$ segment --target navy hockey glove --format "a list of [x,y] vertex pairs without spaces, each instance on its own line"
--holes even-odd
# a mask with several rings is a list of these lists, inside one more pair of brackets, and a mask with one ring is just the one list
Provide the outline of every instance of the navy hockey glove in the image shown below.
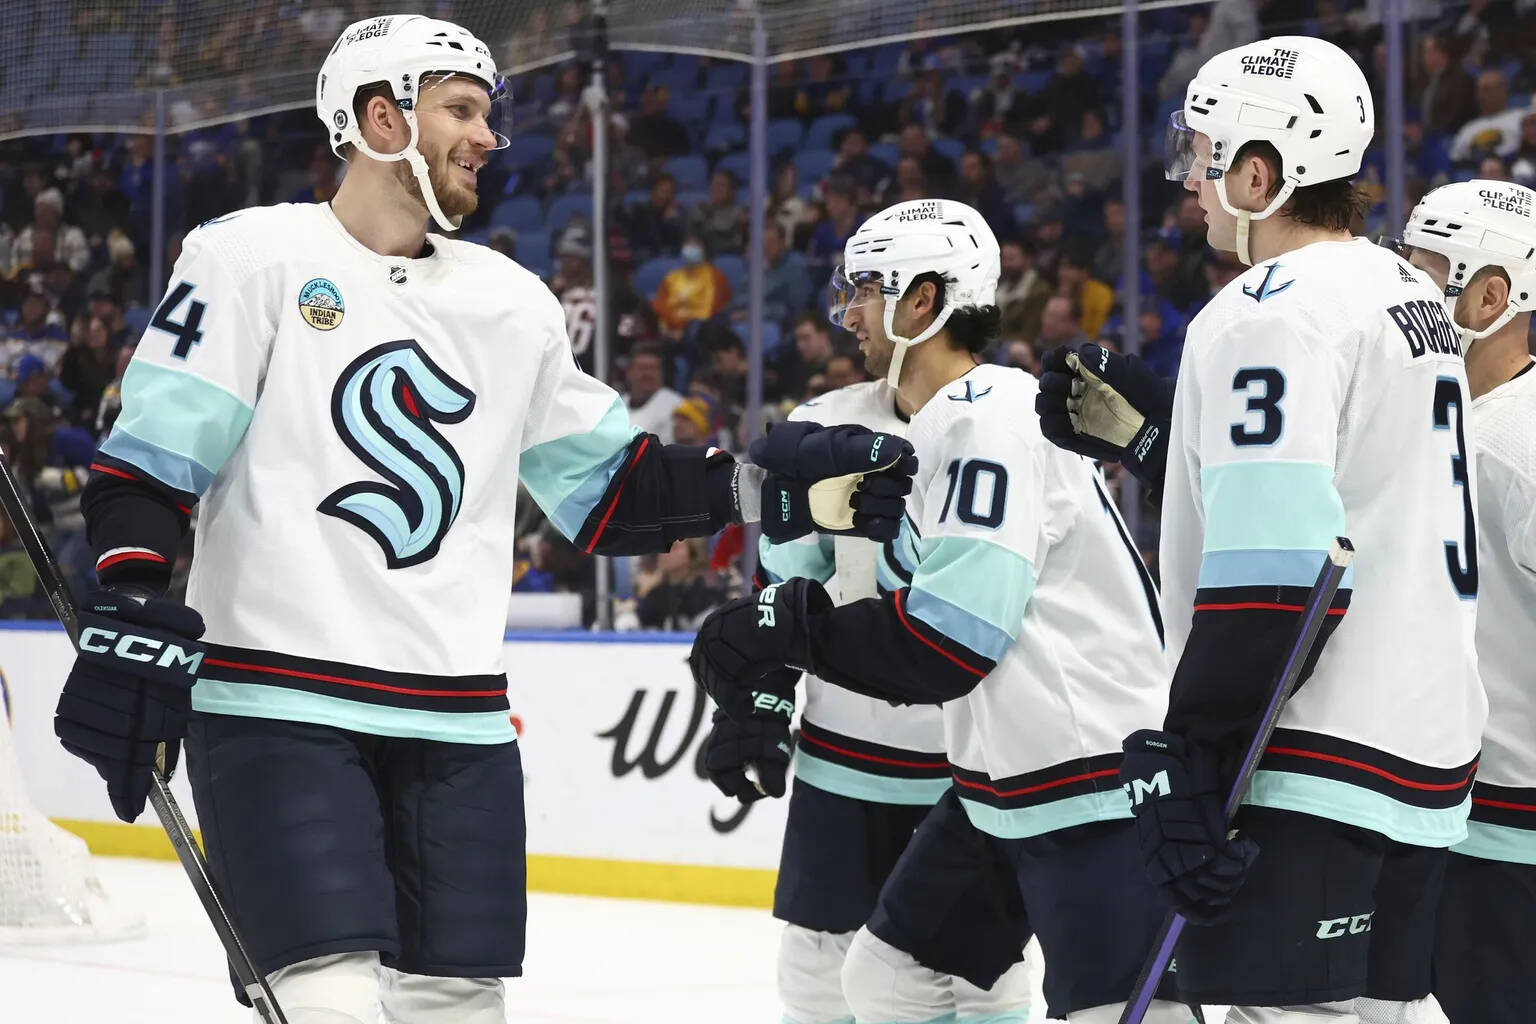
[[918,461],[909,442],[900,437],[853,425],[827,426],[797,420],[778,425],[748,449],[751,461],[766,471],[761,498],[761,529],[772,543],[791,540],[816,530],[887,540],[897,538]]
[[[713,726],[705,742],[704,767],[714,785],[727,796],[736,798],[743,804],[750,804],[766,796],[777,798],[784,796],[792,746],[788,717],[752,718],[737,723],[717,708],[713,716]],[[749,765],[756,774],[755,781],[746,775]],[[790,678],[789,687],[793,693],[794,678]]]
[[1219,918],[1241,886],[1259,849],[1252,840],[1228,833],[1224,815],[1225,794],[1214,757],[1200,747],[1189,748],[1179,735],[1153,730],[1140,730],[1126,739],[1119,777],[1131,800],[1148,877],[1180,913],[1194,923],[1208,923]]
[[89,593],[78,609],[80,629],[77,658],[67,678],[57,706],[54,730],[66,750],[92,765],[106,782],[113,811],[125,822],[133,822],[143,811],[159,744],[166,744],[165,774],[173,772],[190,713],[191,693],[205,651],[199,642],[205,627],[198,612],[173,601],[153,597],[142,604],[132,596],[100,590]]
[[753,717],[787,723],[794,711],[795,673],[783,672],[784,665],[811,671],[809,616],[832,608],[832,601],[820,583],[807,578],[794,578],[764,588],[752,597],[739,598],[718,607],[701,624],[688,659],[693,678],[730,718],[741,723]]
[[1118,462],[1155,492],[1160,490],[1165,471],[1175,382],[1162,378],[1134,356],[1124,356],[1088,342],[1074,351],[1063,346],[1049,351],[1041,360],[1040,390],[1035,401],[1043,435],[1059,447],[1102,461]]

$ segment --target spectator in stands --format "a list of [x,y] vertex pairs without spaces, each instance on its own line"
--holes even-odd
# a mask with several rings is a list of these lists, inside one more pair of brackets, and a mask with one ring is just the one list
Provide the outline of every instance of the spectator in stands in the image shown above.
[[866,136],[862,130],[855,126],[844,130],[838,141],[837,155],[831,171],[852,179],[858,187],[860,205],[870,205],[874,200],[880,187],[891,173],[891,169],[884,163],[869,153]]
[[124,302],[117,296],[109,292],[93,290],[88,293],[87,316],[101,318],[106,325],[109,333],[109,346],[115,352],[136,339],[129,339],[129,330],[124,314]]
[[1083,54],[1079,46],[1069,46],[1061,53],[1056,70],[1042,91],[1023,113],[1028,118],[1022,125],[1034,152],[1041,155],[1057,152],[1076,134],[1083,120],[1083,112],[1101,107],[1101,87],[1098,81],[1086,72]]
[[803,248],[806,241],[800,238],[801,229],[807,219],[807,204],[798,194],[798,169],[792,161],[784,161],[775,172],[773,190],[768,203],[768,214],[782,226],[786,239],[793,248]]
[[841,261],[846,242],[863,221],[857,203],[857,187],[852,180],[840,175],[831,175],[827,180],[824,190],[825,216],[812,232],[807,255],[815,273],[829,273],[832,267]]
[[85,283],[81,276],[74,274],[66,264],[55,262],[41,269],[41,285],[51,309],[57,314],[62,324],[71,324],[83,310],[87,297]]
[[680,339],[689,323],[709,319],[728,307],[731,299],[731,287],[723,273],[709,261],[706,243],[701,236],[690,232],[684,237],[680,252],[684,264],[668,272],[662,280],[652,303],[660,331],[668,338]]
[[1098,335],[1114,306],[1114,292],[1109,286],[1091,277],[1092,256],[1085,246],[1075,243],[1064,247],[1058,266],[1056,294],[1067,297],[1079,313],[1079,327],[1084,335],[1091,338]]
[[927,182],[934,195],[947,195],[954,184],[956,171],[953,162],[943,154],[932,148],[928,134],[920,125],[909,124],[902,127],[898,140],[898,150],[901,157],[911,157],[917,161]]
[[93,427],[103,391],[115,374],[116,355],[111,343],[111,331],[106,320],[98,316],[80,317],[78,334],[63,353],[59,368],[59,382],[74,395],[66,416],[70,422]]
[[633,250],[637,259],[648,259],[656,256],[677,253],[681,245],[684,228],[682,213],[676,198],[676,182],[670,174],[660,173],[652,180],[648,203],[629,208],[627,232]]
[[1030,234],[1035,250],[1035,264],[1040,273],[1050,279],[1054,279],[1065,229],[1062,216],[1059,209],[1053,206],[1037,211]]
[[688,217],[688,232],[702,237],[711,252],[739,252],[745,247],[747,235],[747,210],[737,199],[737,180],[729,170],[717,169],[711,175],[706,199],[693,208]]
[[988,137],[1000,134],[1012,123],[1013,112],[1025,101],[1013,82],[1008,54],[1000,54],[993,58],[988,79],[974,90],[969,97],[971,121],[976,135]]
[[1022,144],[1012,135],[998,136],[996,152],[993,158],[993,174],[1009,204],[1030,203],[1055,203],[1060,197],[1053,171],[1045,161],[1026,157]]
[[309,164],[309,184],[288,199],[290,203],[327,203],[334,198],[339,187],[343,165],[335,156],[328,145],[320,144],[312,148]]
[[1120,197],[1109,197],[1104,200],[1101,211],[1106,237],[1100,244],[1093,257],[1092,270],[1094,277],[1105,282],[1118,282],[1123,275],[1126,220],[1126,213],[1123,201]]
[[1037,349],[1043,353],[1059,346],[1075,347],[1089,340],[1081,329],[1081,317],[1070,298],[1062,294],[1055,294],[1048,299],[1042,309],[1040,332],[1036,342]]
[[554,293],[564,310],[567,336],[576,361],[587,373],[595,369],[595,351],[597,300],[592,271],[592,249],[590,229],[583,221],[573,221],[561,234],[555,246],[556,268],[548,283],[549,290]]
[[[64,203],[62,194],[56,186],[40,191],[34,201],[33,221],[17,236],[13,246],[11,272],[12,276],[26,269],[44,266],[55,261],[66,263],[76,274],[84,271],[90,262],[90,252],[84,232],[78,227],[63,222]],[[41,236],[52,237],[52,246],[38,245]]]
[[0,354],[5,366],[14,370],[20,358],[28,354],[36,356],[44,367],[56,365],[68,343],[68,335],[59,317],[51,312],[46,296],[40,287],[31,287],[24,293],[17,322],[4,329],[4,338],[0,342]]
[[960,171],[957,198],[979,212],[998,237],[1015,234],[1018,229],[1011,204],[1007,202],[1002,190],[993,177],[990,160],[978,150],[973,149],[964,153],[960,161]]
[[17,400],[26,399],[41,403],[55,418],[63,412],[64,404],[62,395],[55,389],[53,373],[38,354],[29,352],[20,356],[11,367],[15,386],[15,396]]
[[1532,110],[1523,117],[1521,123],[1521,139],[1519,148],[1511,158],[1510,171],[1513,180],[1529,186],[1536,183],[1536,110]]
[[1204,283],[1203,292],[1185,309],[1185,321],[1189,320],[1224,288],[1243,273],[1246,268],[1238,261],[1235,254],[1208,249],[1202,270]]
[[555,146],[548,158],[548,168],[540,183],[542,194],[547,200],[566,193],[575,187],[589,183],[586,144],[578,123],[568,121],[557,130]]
[[[788,247],[781,224],[769,218],[764,225],[763,253],[764,257],[763,312],[765,321],[783,326],[809,303],[814,289],[804,254]],[[744,316],[746,309],[746,296],[738,296],[737,309]],[[743,260],[749,256],[743,251]]]
[[673,411],[671,418],[673,443],[685,445],[697,445],[711,443],[714,439],[714,432],[712,428],[712,413],[709,402],[704,397],[690,397],[680,401]]
[[687,154],[690,150],[690,141],[686,127],[666,111],[669,95],[667,87],[653,84],[642,95],[641,112],[630,121],[629,141],[643,152],[651,161]]
[[498,225],[490,230],[486,243],[489,248],[515,261],[517,257],[517,234],[515,230],[505,225]]
[[827,390],[836,390],[868,379],[859,360],[848,354],[835,354],[827,363],[823,374]]
[[[827,362],[836,352],[831,333],[831,327],[819,312],[807,309],[795,318],[791,345],[785,345],[772,372],[773,393],[778,397],[798,403],[806,398],[810,380],[824,371]],[[765,392],[769,386],[765,381]]]
[[795,115],[808,121],[824,115],[846,112],[853,92],[851,84],[841,77],[840,59],[827,54],[817,54],[808,61],[808,78],[800,86],[796,94],[794,104]]
[[904,126],[918,126],[929,137],[956,135],[965,125],[967,116],[965,99],[958,91],[948,87],[943,73],[935,68],[921,72],[899,107],[898,120]]
[[545,115],[553,122],[558,124],[572,119],[582,111],[582,70],[578,64],[570,63],[561,67],[556,78],[556,96],[545,109]]
[[1523,108],[1510,109],[1508,79],[1501,69],[1486,69],[1478,75],[1476,86],[1476,102],[1480,115],[1462,126],[1455,136],[1450,152],[1450,159],[1458,164],[1474,161],[1490,153],[1503,157],[1511,156],[1520,145],[1520,125],[1527,111]]
[[1043,308],[1053,292],[1052,285],[1035,269],[1035,252],[1033,244],[1022,238],[1005,236],[1000,246],[1000,275],[996,291],[996,301],[1001,314],[1001,336],[1031,339],[1039,335]]
[[88,244],[93,249],[102,244],[112,230],[126,230],[129,224],[128,203],[117,187],[113,177],[104,166],[93,166],[86,183],[82,182],[68,199],[72,215],[86,235]]
[[1504,160],[1497,156],[1490,154],[1482,158],[1478,165],[1477,178],[1499,181],[1511,181],[1509,170]]
[[88,290],[92,293],[107,293],[117,297],[122,303],[152,301],[159,296],[150,297],[146,271],[138,263],[134,244],[126,234],[114,228],[107,237],[106,244],[110,262],[91,277]]
[[935,194],[935,190],[930,190],[927,179],[917,158],[903,155],[898,161],[894,175],[888,180],[885,191],[880,200],[880,205],[883,207],[924,198],[930,198]]
[[654,566],[637,571],[634,579],[635,593],[638,600],[637,615],[641,626],[648,629],[693,631],[712,609],[728,597],[726,580],[709,571],[709,542],[707,538],[698,537],[677,541],[667,552],[654,556]]
[[1159,83],[1159,98],[1164,100],[1183,95],[1188,83],[1207,60],[1214,55],[1262,38],[1255,0],[1216,0],[1208,15],[1199,12],[1191,13],[1185,43],[1175,56]]
[[1426,130],[1434,135],[1450,134],[1477,114],[1473,82],[1470,76],[1452,60],[1444,36],[1432,35],[1424,36],[1420,48],[1419,73],[1413,84],[1419,103],[1420,116]]
[[654,344],[636,344],[630,354],[626,371],[626,402],[632,424],[641,430],[656,434],[667,444],[674,443],[672,422],[674,413],[683,399],[681,395],[664,385],[665,358],[662,349]]

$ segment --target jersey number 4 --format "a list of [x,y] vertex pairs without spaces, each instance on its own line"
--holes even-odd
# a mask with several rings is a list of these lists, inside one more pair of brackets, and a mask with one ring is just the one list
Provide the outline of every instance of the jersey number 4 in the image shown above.
[[[186,282],[180,282],[164,298],[153,314],[149,326],[168,334],[177,339],[171,354],[185,360],[194,345],[200,342],[203,336],[200,325],[206,306],[201,300],[189,300],[195,286]],[[183,302],[188,302],[187,310],[180,323],[170,319]]]

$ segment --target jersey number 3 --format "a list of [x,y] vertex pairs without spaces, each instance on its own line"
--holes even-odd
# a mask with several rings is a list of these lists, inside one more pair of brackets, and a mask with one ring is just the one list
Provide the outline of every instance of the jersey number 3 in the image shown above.
[[1452,484],[1460,489],[1463,509],[1462,541],[1444,541],[1447,569],[1454,588],[1462,599],[1475,599],[1478,589],[1477,541],[1463,422],[1465,405],[1460,383],[1453,377],[1438,377],[1436,383],[1433,406],[1433,426],[1436,431],[1451,430],[1451,409],[1455,410],[1454,438],[1456,451],[1451,455]]
[[[1233,380],[1233,390],[1248,393],[1247,410],[1249,417],[1230,426],[1230,437],[1233,444],[1240,447],[1273,445],[1281,436],[1284,418],[1279,404],[1285,393],[1285,378],[1278,369],[1271,367],[1247,367],[1237,371]],[[1258,424],[1250,423],[1254,414],[1258,414]]]

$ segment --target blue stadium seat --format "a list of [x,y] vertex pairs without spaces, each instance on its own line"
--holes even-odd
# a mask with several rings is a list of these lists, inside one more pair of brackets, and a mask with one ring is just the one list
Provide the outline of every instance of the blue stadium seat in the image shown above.
[[968,148],[962,140],[946,137],[939,137],[931,140],[931,147],[957,164]]
[[135,343],[148,327],[153,311],[146,307],[134,306],[124,309],[124,321],[131,341]]
[[803,144],[807,149],[830,149],[833,145],[833,140],[836,133],[854,124],[855,119],[850,114],[828,114],[815,119],[811,124],[805,136]]
[[773,157],[787,150],[793,150],[799,147],[803,136],[803,127],[799,120],[791,118],[769,120],[766,127],[766,142],[768,154]]
[[881,92],[882,101],[887,104],[898,104],[905,100],[911,89],[911,82],[901,79],[891,79],[886,81]]
[[707,201],[709,197],[707,189],[679,189],[676,194],[677,204],[685,211],[689,210],[698,205]]
[[704,157],[694,155],[686,155],[668,159],[663,165],[663,170],[675,177],[678,190],[696,189],[706,187],[709,169]]
[[802,182],[817,182],[826,175],[831,168],[835,159],[835,154],[829,150],[803,150],[796,153],[793,160]]
[[715,169],[729,171],[736,176],[739,183],[745,184],[749,180],[751,162],[749,153],[745,151],[730,152],[720,158],[715,165]]
[[710,153],[726,152],[744,146],[747,140],[745,128],[738,122],[734,121],[718,121],[711,126],[705,136],[703,148]]
[[730,285],[734,296],[740,297],[746,294],[748,268],[744,260],[739,255],[731,254],[720,254],[712,257],[712,262],[726,278]]
[[629,207],[643,205],[649,201],[650,193],[648,189],[640,188],[627,190],[623,196],[621,202],[623,207]]
[[894,170],[900,158],[900,152],[898,146],[893,143],[877,143],[869,146],[869,154],[876,159],[881,161]]
[[771,321],[762,323],[762,340],[763,352],[765,359],[771,359],[775,357],[783,341],[783,333],[779,324]]
[[1048,83],[1054,73],[1053,70],[1048,69],[1038,71],[1024,72],[1014,75],[1014,86],[1021,92],[1027,95],[1036,95],[1042,91]]
[[672,270],[682,266],[684,262],[674,257],[657,257],[645,261],[635,270],[632,280],[633,287],[637,294],[648,300],[654,297],[664,277]]
[[554,74],[547,72],[543,72],[534,77],[529,92],[533,100],[540,105],[546,105],[554,100],[556,93],[556,86]]
[[679,94],[695,92],[697,85],[696,70],[687,68],[669,67],[653,71],[649,77],[647,84],[651,86],[665,86],[674,100]]
[[514,197],[500,202],[492,212],[490,223],[495,226],[507,226],[518,232],[541,230],[544,223],[544,217],[539,201],[531,197]]
[[684,93],[672,93],[666,111],[685,126],[696,145],[699,137],[700,126],[708,122],[712,97],[691,91]]
[[550,156],[554,147],[554,140],[549,136],[530,132],[516,135],[509,139],[509,145],[502,155],[502,159],[509,160],[522,170],[540,164]]
[[643,81],[653,72],[668,65],[668,54],[648,51],[626,51],[619,54],[622,66],[628,78],[635,81]]
[[727,61],[711,67],[706,74],[704,89],[713,92],[734,92],[749,87],[749,69],[747,65],[734,61]]
[[585,218],[587,222],[591,223],[593,206],[591,192],[574,192],[556,198],[549,205],[545,220],[546,228],[554,234],[563,230],[575,216],[579,215]]
[[516,247],[519,262],[524,262],[525,258],[543,266],[548,266],[550,262],[551,235],[540,227],[524,232],[517,232]]
[[972,93],[986,85],[990,76],[984,75],[958,75],[949,79],[947,83],[948,88],[956,91],[969,102]]

